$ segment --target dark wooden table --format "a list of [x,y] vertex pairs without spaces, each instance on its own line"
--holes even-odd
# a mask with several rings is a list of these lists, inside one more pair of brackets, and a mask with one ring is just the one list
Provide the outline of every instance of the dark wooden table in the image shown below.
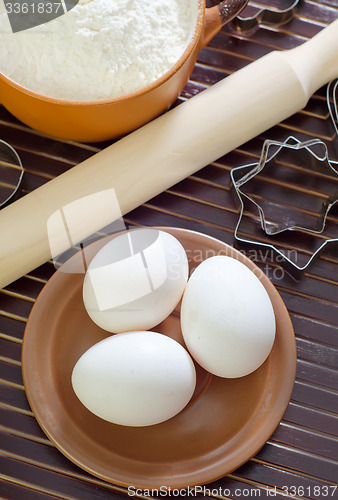
[[[313,499],[338,498],[337,479],[338,473],[337,424],[337,372],[338,318],[337,289],[338,263],[337,250],[329,244],[326,250],[297,280],[284,271],[273,255],[256,252],[254,259],[273,281],[288,308],[295,330],[298,351],[297,376],[291,400],[280,425],[258,454],[241,467],[197,494],[196,498],[214,497],[243,499],[267,498],[267,487],[273,488],[272,495],[276,498],[308,498]],[[75,500],[101,500],[126,498],[127,490],[105,483],[81,470],[65,458],[46,437],[37,423],[26,399],[21,372],[21,348],[27,319],[37,296],[55,270],[51,263],[47,263],[0,291],[0,498],[8,500],[40,500],[56,498]],[[264,139],[285,140],[290,134],[302,141],[316,137],[326,142],[332,159],[338,160],[338,142],[327,108],[325,87],[316,93],[304,110],[181,182],[127,215],[125,221],[131,225],[170,225],[196,230],[215,237],[233,245],[238,212],[231,193],[229,172],[233,167],[257,161]],[[177,104],[187,99],[271,50],[293,48],[309,38],[338,17],[338,0],[301,0],[292,20],[281,26],[262,27],[251,33],[237,32],[230,26],[222,30],[201,53],[193,73]],[[81,144],[52,140],[27,128],[0,106],[0,137],[16,148],[23,161],[25,172],[21,195],[34,189],[100,150],[107,144]],[[253,197],[274,211],[281,205],[284,214],[296,210],[300,215],[316,219],[319,205],[312,200],[321,200],[337,181],[325,171],[316,177],[307,165],[297,165],[296,159],[289,159],[280,176],[263,175],[255,182]],[[285,251],[299,254],[302,263],[327,238],[337,237],[338,209],[330,211],[325,232],[315,239],[301,232],[279,238],[275,242]],[[249,237],[253,234],[264,242],[268,239],[257,229],[257,215],[247,209],[240,234]]]

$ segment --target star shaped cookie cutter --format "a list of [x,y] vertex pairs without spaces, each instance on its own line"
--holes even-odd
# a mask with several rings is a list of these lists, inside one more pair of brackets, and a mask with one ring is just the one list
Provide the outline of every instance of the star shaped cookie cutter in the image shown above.
[[[291,266],[298,271],[304,271],[311,263],[314,259],[329,243],[338,242],[338,238],[334,238],[326,239],[311,256],[304,266],[299,265],[280,250],[273,244],[257,241],[240,236],[239,230],[244,214],[244,199],[249,200],[258,210],[261,228],[267,236],[273,236],[288,231],[302,231],[314,234],[322,234],[325,228],[328,215],[330,210],[338,201],[338,188],[323,202],[320,220],[316,223],[314,227],[308,227],[296,224],[293,220],[289,221],[286,218],[280,222],[272,222],[267,219],[264,211],[261,205],[254,200],[253,197],[245,193],[242,188],[245,185],[267,166],[280,152],[284,147],[296,151],[305,151],[325,167],[338,176],[338,171],[332,166],[334,162],[330,161],[326,144],[319,139],[315,139],[303,142],[300,141],[291,135],[283,142],[268,140],[264,142],[259,162],[250,164],[232,169],[230,173],[232,184],[236,192],[240,205],[240,215],[235,229],[234,236],[237,241],[265,247],[270,249],[281,256],[284,262]],[[323,150],[323,154],[318,154],[313,148],[319,145]]]

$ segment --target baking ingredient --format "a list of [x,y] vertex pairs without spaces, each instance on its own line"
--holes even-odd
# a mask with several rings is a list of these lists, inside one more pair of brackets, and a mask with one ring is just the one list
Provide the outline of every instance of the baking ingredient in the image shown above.
[[129,332],[112,336],[101,341],[93,346],[83,354],[74,367],[72,374],[72,385],[77,396],[87,409],[96,415],[110,422],[127,426],[147,426],[162,422],[174,416],[184,408],[192,397],[195,387],[196,379],[195,368],[191,358],[186,350],[176,341],[164,335],[153,332]]
[[231,378],[244,376],[256,370],[267,358],[272,348],[275,336],[275,318],[273,308],[268,294],[263,285],[254,273],[247,267],[236,259],[226,256],[214,256],[201,263],[192,274],[188,282],[182,302],[181,313],[181,323],[183,336],[188,349],[200,365],[213,374],[223,377]]
[[189,269],[187,256],[181,243],[173,236],[166,232],[150,228],[141,228],[120,234],[105,245],[95,256],[88,267],[84,280],[83,291],[83,298],[85,307],[92,320],[103,329],[116,333],[134,330],[149,330],[164,320],[174,309],[180,300],[187,282]]
[[5,11],[0,16],[0,71],[18,83],[33,91],[57,98],[77,100],[95,100],[116,97],[136,91],[159,78],[170,69],[183,53],[192,36],[196,22],[198,9],[197,0],[82,0],[69,12],[41,26],[17,33],[9,33],[8,21]]

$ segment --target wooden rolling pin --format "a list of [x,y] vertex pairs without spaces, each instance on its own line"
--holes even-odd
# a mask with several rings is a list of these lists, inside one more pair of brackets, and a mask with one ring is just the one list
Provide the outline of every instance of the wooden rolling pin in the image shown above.
[[81,241],[121,215],[108,210],[101,196],[101,202],[75,202],[82,198],[111,189],[115,190],[122,214],[125,214],[199,169],[229,152],[303,108],[312,94],[319,88],[338,76],[338,19],[311,39],[298,48],[280,52],[272,52],[249,65],[156,119],[97,154],[2,210],[0,216],[0,288],[5,286],[50,259],[51,255],[49,240],[62,252],[71,245],[64,235],[64,227],[58,223],[60,210],[68,214],[72,227],[77,227],[76,240]]

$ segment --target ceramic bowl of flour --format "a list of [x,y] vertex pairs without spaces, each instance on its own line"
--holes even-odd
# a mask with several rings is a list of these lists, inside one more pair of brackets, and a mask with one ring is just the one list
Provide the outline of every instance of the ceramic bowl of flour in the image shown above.
[[45,24],[14,33],[1,29],[7,21],[6,13],[0,13],[0,101],[16,117],[31,127],[53,137],[69,140],[89,142],[107,140],[125,135],[162,113],[173,103],[184,87],[193,69],[199,50],[207,44],[223,25],[237,15],[246,4],[248,0],[226,0],[211,8],[205,8],[205,0],[98,0],[81,0],[71,11]]

